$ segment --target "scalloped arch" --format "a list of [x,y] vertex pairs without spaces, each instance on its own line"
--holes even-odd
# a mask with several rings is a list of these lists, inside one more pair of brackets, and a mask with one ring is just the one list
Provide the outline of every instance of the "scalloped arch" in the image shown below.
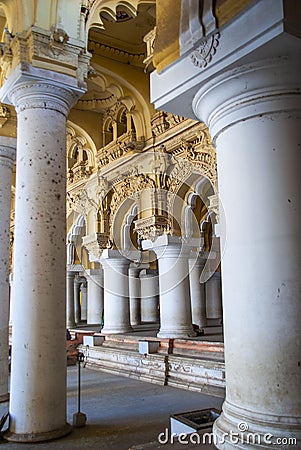
[[133,0],[129,1],[117,0],[95,0],[92,5],[87,23],[87,33],[92,26],[97,28],[104,29],[105,27],[100,14],[104,13],[111,21],[116,21],[116,15],[117,9],[123,8],[129,15],[131,17],[136,17],[138,12],[139,6],[144,4],[147,5],[155,5],[157,0]]
[[70,135],[69,144],[67,138],[67,157],[72,157],[72,153],[74,150],[75,145],[82,144],[83,148],[87,153],[89,166],[96,169],[96,156],[97,150],[95,145],[92,139],[87,132],[80,127],[74,123],[68,120],[67,123],[67,136]]

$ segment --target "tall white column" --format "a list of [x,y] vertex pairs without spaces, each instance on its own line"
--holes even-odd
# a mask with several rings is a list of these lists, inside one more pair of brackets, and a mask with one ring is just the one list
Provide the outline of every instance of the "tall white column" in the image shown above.
[[131,331],[129,305],[129,295],[128,272],[129,260],[120,255],[120,253],[116,250],[104,250],[101,258],[101,262],[104,272],[104,326],[101,332],[105,334],[125,333]]
[[206,312],[206,296],[205,283],[200,283],[200,278],[204,268],[206,260],[206,258],[200,255],[189,259],[189,275],[190,291],[191,301],[192,319],[192,323],[199,326],[199,328],[203,328],[207,325]]
[[102,319],[104,299],[103,290],[103,273],[102,269],[92,269],[86,271],[87,277],[87,324],[100,324]]
[[158,310],[159,302],[159,289],[158,276],[157,272],[152,270],[145,269],[140,272],[141,294],[141,318],[142,322],[159,322],[159,308]]
[[130,321],[131,325],[137,325],[141,324],[141,291],[139,274],[141,270],[140,268],[130,267],[129,270],[129,294],[130,316]]
[[1,213],[0,228],[0,307],[1,311],[0,318],[0,402],[7,401],[9,397],[8,390],[8,385],[9,369],[8,365],[9,349],[9,282],[10,260],[10,222],[11,200],[12,171],[16,153],[16,139],[12,138],[0,137],[0,209]]
[[158,258],[159,276],[160,312],[160,330],[157,337],[172,338],[196,336],[192,326],[192,321],[188,273],[189,275],[188,259],[190,248],[182,243],[181,238],[164,235],[157,238],[153,244],[149,241],[143,241],[142,245],[144,249],[151,249],[155,251]]
[[81,319],[81,313],[80,294],[80,288],[81,282],[78,275],[76,275],[74,279],[74,309],[75,323],[78,324],[80,323]]
[[67,270],[66,277],[66,324],[67,328],[71,328],[75,326],[75,319],[74,298],[74,284],[75,272],[74,272]]
[[65,223],[66,211],[66,119],[69,109],[83,92],[77,88],[77,81],[70,77],[24,65],[17,67],[2,88],[0,96],[2,100],[9,101],[15,106],[18,118],[18,126],[16,184],[14,257],[12,357],[10,406],[10,426],[6,438],[10,440],[22,442],[47,440],[65,435],[70,431],[70,426],[66,422],[66,251],[65,243],[66,231]]
[[87,282],[85,281],[86,282],[82,282],[80,286],[81,296],[81,321],[87,322]]
[[[300,55],[290,56],[292,45],[285,57],[269,57],[226,71],[203,86],[194,101],[194,109],[199,118],[206,120],[217,146],[220,199],[226,213],[221,218],[221,240],[225,250],[221,261],[222,271],[227,392],[222,414],[215,424],[214,431],[220,440],[224,438],[225,444],[219,443],[217,448],[230,449],[237,448],[229,436],[231,430],[239,431],[241,422],[247,423],[248,433],[259,435],[261,439],[261,448],[271,448],[270,444],[263,439],[266,432],[272,435],[271,441],[275,443],[276,438],[301,437],[301,373],[300,354],[301,280],[301,249],[300,240],[301,218],[301,196],[300,183],[301,149]],[[247,433],[243,433],[239,448],[248,449]]]
[[221,272],[214,272],[211,276],[206,283],[206,313],[208,319],[222,319],[223,316],[222,307],[221,280]]

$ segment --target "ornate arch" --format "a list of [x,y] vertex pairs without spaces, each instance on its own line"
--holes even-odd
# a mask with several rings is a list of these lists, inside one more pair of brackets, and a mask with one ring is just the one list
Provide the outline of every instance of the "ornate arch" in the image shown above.
[[68,181],[70,183],[76,182],[88,177],[96,168],[96,148],[94,142],[86,132],[77,125],[69,121],[67,122],[67,157],[69,162]]
[[119,20],[124,20],[123,18],[118,16],[118,12],[123,11],[127,14],[129,18],[133,18],[137,16],[139,8],[142,4],[151,6],[156,4],[156,0],[132,0],[128,1],[124,0],[88,0],[89,15],[87,22],[87,31],[93,27],[103,29],[106,27],[102,19],[102,16],[107,18],[108,20],[116,22]]

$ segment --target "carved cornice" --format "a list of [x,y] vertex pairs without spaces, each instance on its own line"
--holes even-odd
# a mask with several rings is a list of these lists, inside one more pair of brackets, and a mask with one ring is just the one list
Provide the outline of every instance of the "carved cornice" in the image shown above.
[[6,80],[12,71],[22,63],[23,67],[30,65],[71,76],[77,79],[79,88],[85,88],[85,80],[87,76],[90,55],[85,52],[84,47],[68,43],[68,36],[64,30],[53,28],[49,31],[33,26],[26,32],[19,33],[7,42],[1,44],[0,58],[2,63],[2,82]]
[[8,97],[18,113],[28,109],[51,109],[61,113],[62,114],[67,117],[71,106],[75,103],[78,97],[78,93],[73,91],[72,89],[64,88],[57,82],[52,82],[51,80],[37,81],[33,79],[29,79],[25,81],[22,81],[22,74],[20,78],[8,93]]
[[0,104],[0,128],[2,128],[8,120],[9,119],[11,115],[9,107],[8,107],[4,105]]
[[87,190],[84,187],[80,192],[75,198],[73,202],[73,210],[74,210],[85,217],[87,217],[88,213],[92,210],[95,212],[99,211],[98,210],[98,206],[94,200],[89,197]]
[[89,51],[95,54],[99,55],[113,59],[119,60],[125,63],[131,63],[132,65],[136,65],[140,66],[144,63],[145,53],[133,53],[123,50],[114,47],[107,44],[102,43],[89,39],[88,43],[89,43],[88,47]]
[[111,142],[106,146],[100,149],[97,154],[97,164],[100,168],[121,157],[132,151],[140,151],[145,147],[145,142],[143,138],[138,140],[136,139],[136,135],[133,130],[129,132],[125,133],[116,140]]
[[203,41],[192,53],[190,56],[191,62],[197,67],[201,68],[205,68],[212,59],[214,55],[219,44],[220,33],[217,32]]
[[137,201],[139,197],[139,193],[143,190],[148,189],[154,189],[155,185],[154,181],[148,176],[144,174],[135,174],[132,176],[128,176],[122,181],[118,183],[113,186],[113,193],[110,204],[110,227],[111,231],[114,217],[122,203],[127,199],[131,198],[136,201]]
[[135,225],[135,230],[138,234],[140,238],[144,239],[148,239],[154,242],[158,236],[165,234],[171,234],[171,225],[170,220],[168,217],[160,215],[153,215],[146,218],[136,220],[134,223]]
[[[171,155],[176,158],[177,165],[180,169],[176,168],[172,177],[176,179],[183,180],[183,177],[194,171],[197,171],[207,177],[215,188],[217,188],[217,177],[216,154],[215,148],[212,143],[208,128],[202,123],[196,122],[193,126],[183,130],[172,137],[164,139],[164,149],[166,153]],[[158,143],[155,149],[159,149],[163,145]],[[181,163],[181,159],[183,159],[184,163]]]

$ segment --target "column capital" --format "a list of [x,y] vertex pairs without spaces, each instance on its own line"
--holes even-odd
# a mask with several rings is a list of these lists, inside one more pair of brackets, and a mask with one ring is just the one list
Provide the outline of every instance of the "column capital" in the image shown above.
[[266,115],[270,115],[300,110],[300,96],[301,82],[300,78],[301,64],[300,59],[296,56],[285,56],[276,57],[272,56],[235,67],[228,70],[205,82],[200,88],[194,98],[192,105],[197,117],[208,125],[212,139],[215,143],[220,133],[239,122],[257,117],[259,119]]
[[165,257],[173,257],[182,258],[180,257],[188,258],[191,249],[200,246],[200,239],[192,238],[188,241],[184,240],[182,237],[166,235],[159,236],[154,242],[147,240],[142,242],[142,246],[143,250],[152,250],[156,253],[158,258]]
[[107,249],[105,250],[104,250],[100,259],[100,261],[104,269],[109,268],[120,269],[124,269],[128,267],[131,261],[129,260],[121,254],[118,250]]
[[3,102],[14,105],[17,113],[30,109],[48,109],[57,111],[67,117],[70,109],[84,93],[85,89],[78,86],[77,79],[69,76],[48,70],[35,67],[25,64],[19,64],[10,75],[8,79],[2,87],[0,91],[0,98]]

